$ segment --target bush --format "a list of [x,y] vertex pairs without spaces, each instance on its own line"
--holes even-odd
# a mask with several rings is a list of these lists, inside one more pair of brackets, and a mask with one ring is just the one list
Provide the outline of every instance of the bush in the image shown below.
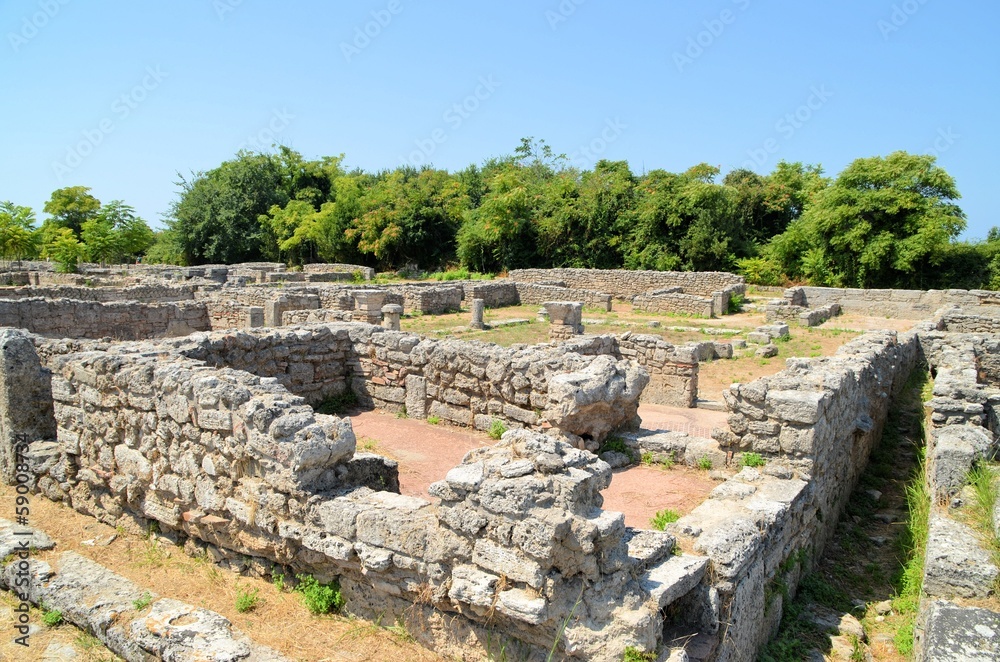
[[741,466],[746,467],[758,467],[766,465],[766,461],[759,453],[753,452],[747,452],[742,455],[740,462]]
[[301,594],[304,603],[311,613],[318,615],[336,612],[343,608],[344,602],[339,586],[336,582],[328,585],[321,584],[312,575],[296,575],[298,583],[294,590]]
[[704,470],[709,470],[713,468],[713,463],[710,457],[706,456],[703,456],[697,460],[697,468]]
[[490,426],[488,433],[491,438],[498,441],[507,430],[506,426],[504,425],[502,421],[497,420],[493,420]]
[[141,597],[133,602],[133,606],[136,611],[141,611],[145,609],[153,600],[152,595],[148,591],[143,593]]
[[624,439],[618,436],[609,436],[603,443],[599,449],[598,455],[609,451],[621,453],[627,456],[630,461],[634,461],[635,457],[632,449],[627,446]]
[[49,627],[55,627],[61,625],[63,622],[63,617],[61,611],[45,609],[42,616],[42,622]]
[[318,404],[314,409],[318,413],[328,415],[342,415],[349,409],[357,405],[358,402],[356,394],[350,388],[346,388],[341,394],[327,398]]
[[255,588],[251,590],[238,589],[235,604],[236,610],[240,613],[246,613],[255,609],[259,602],[259,590]]
[[670,509],[666,509],[657,512],[651,520],[651,526],[655,529],[661,531],[665,530],[666,526],[671,523],[676,522],[680,517],[679,513]]
[[736,314],[742,311],[743,304],[745,303],[745,297],[741,294],[734,294],[729,298],[728,309],[728,314]]
[[783,286],[788,280],[777,262],[763,257],[742,258],[736,262],[739,274],[744,276],[749,284],[768,286]]

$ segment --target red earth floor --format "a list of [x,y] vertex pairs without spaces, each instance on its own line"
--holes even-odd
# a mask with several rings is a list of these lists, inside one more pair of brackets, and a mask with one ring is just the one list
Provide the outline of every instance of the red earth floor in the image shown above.
[[[426,489],[431,483],[443,478],[448,470],[459,464],[468,451],[495,442],[485,433],[443,424],[432,425],[423,420],[398,418],[391,414],[378,411],[356,413],[350,417],[358,442],[358,449],[382,454],[399,462],[401,493],[430,499]],[[648,528],[650,519],[657,511],[669,508],[681,514],[687,513],[704,500],[716,483],[703,472],[678,466],[668,470],[650,467],[635,467],[616,471],[610,487],[603,492],[605,509],[625,513],[626,525],[638,528]],[[684,409],[644,404],[639,410],[645,429],[666,429],[706,436],[713,426],[725,425],[726,413],[697,409]]]

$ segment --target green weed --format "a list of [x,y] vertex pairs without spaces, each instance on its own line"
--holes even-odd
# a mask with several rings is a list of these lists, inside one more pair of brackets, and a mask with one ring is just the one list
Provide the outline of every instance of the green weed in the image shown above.
[[745,452],[740,459],[740,465],[744,467],[760,467],[765,465],[766,461],[759,453],[753,452]]
[[679,513],[670,509],[665,509],[657,512],[650,521],[653,528],[659,531],[664,531],[667,525],[677,521],[680,517]]
[[236,612],[245,613],[252,611],[256,608],[260,601],[259,594],[259,589],[255,588],[250,590],[238,589],[235,604]]
[[489,436],[495,440],[499,440],[507,430],[507,428],[501,420],[493,420],[488,431]]
[[335,582],[329,585],[321,584],[311,575],[300,574],[295,576],[299,582],[294,590],[301,594],[304,604],[311,613],[318,615],[336,612],[344,607],[344,599],[340,591],[339,585]]

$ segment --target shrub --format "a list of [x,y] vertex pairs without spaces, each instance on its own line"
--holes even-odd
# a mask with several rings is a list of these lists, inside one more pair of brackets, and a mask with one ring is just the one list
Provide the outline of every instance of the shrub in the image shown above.
[[599,448],[598,455],[611,451],[621,453],[627,456],[630,461],[634,461],[634,454],[632,449],[628,446],[623,438],[614,435],[608,437]]
[[625,650],[623,655],[622,662],[653,662],[657,659],[655,653],[644,652],[639,649],[629,645]]
[[713,468],[713,463],[710,457],[706,456],[703,456],[697,460],[697,468],[704,470],[709,470]]
[[741,312],[745,299],[744,295],[736,293],[732,295],[729,300],[727,313],[734,314]]
[[152,595],[148,591],[143,593],[141,597],[133,602],[133,606],[136,611],[141,611],[145,609],[153,600]]
[[251,590],[238,589],[235,604],[236,610],[240,613],[246,613],[255,609],[259,602],[259,590],[255,588]]
[[318,615],[336,612],[343,608],[344,602],[339,586],[336,582],[328,585],[319,583],[312,575],[300,575],[295,576],[299,582],[294,590],[301,594],[304,603],[311,613]]
[[341,415],[349,409],[357,405],[357,397],[353,390],[347,388],[340,394],[328,398],[316,405],[315,410],[318,413],[328,415]]
[[493,420],[490,426],[488,433],[491,438],[498,441],[507,430],[506,426],[504,425],[502,421],[497,420]]
[[676,522],[680,517],[679,513],[670,509],[665,509],[657,512],[651,520],[651,524],[654,529],[661,531],[665,530],[666,526],[671,523]]
[[55,627],[61,625],[63,622],[63,617],[61,611],[45,609],[42,616],[42,622],[49,627]]
[[747,452],[742,455],[740,462],[741,466],[748,467],[758,467],[766,465],[766,461],[759,453],[753,452]]
[[436,425],[440,423],[441,419],[441,418],[435,415],[430,415],[432,416],[428,416],[426,420],[429,424]]

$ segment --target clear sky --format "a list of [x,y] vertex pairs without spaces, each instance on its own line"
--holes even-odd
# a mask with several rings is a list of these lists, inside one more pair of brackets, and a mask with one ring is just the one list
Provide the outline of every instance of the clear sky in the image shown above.
[[601,158],[628,160],[635,172],[659,168],[680,172],[700,162],[768,173],[780,159],[820,164],[833,176],[854,159],[898,150],[938,154],[940,164],[956,179],[969,225],[966,238],[982,238],[1000,219],[997,185],[1000,3],[984,0],[839,0],[835,2],[694,1],[505,0],[501,2],[385,0],[347,2],[236,0],[6,0],[0,4],[0,80],[3,86],[0,198],[40,210],[55,188],[83,184],[102,200],[123,199],[155,226],[177,196],[177,174],[212,169],[242,148],[267,149],[279,141],[311,158],[345,153],[347,166],[374,170],[421,162],[453,170],[513,151],[522,136],[539,137],[583,167]]

